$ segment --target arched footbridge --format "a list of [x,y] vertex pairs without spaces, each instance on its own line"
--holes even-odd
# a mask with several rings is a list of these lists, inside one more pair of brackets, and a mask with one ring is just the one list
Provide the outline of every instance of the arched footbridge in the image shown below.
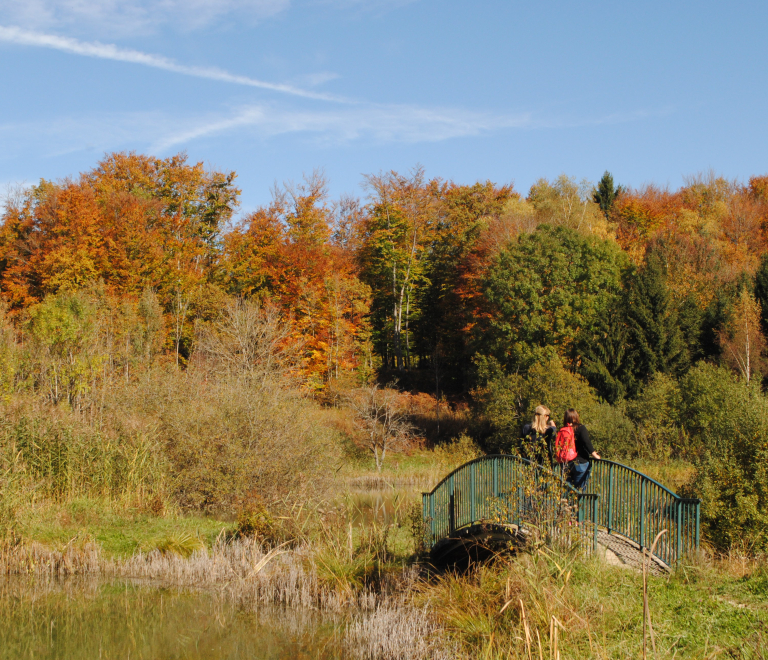
[[423,514],[426,546],[435,560],[444,561],[471,547],[515,537],[524,539],[532,533],[567,542],[578,541],[589,551],[605,548],[621,563],[638,566],[660,532],[666,530],[657,543],[652,556],[657,570],[671,567],[681,558],[699,548],[700,500],[683,498],[644,474],[622,464],[604,460],[594,460],[585,493],[577,491],[564,480],[558,468],[553,471],[514,455],[483,456],[467,463],[448,474],[430,493],[423,493]]

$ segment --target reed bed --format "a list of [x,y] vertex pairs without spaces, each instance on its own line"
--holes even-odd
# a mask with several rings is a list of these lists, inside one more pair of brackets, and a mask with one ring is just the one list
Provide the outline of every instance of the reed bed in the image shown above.
[[365,492],[376,491],[389,490],[396,487],[419,487],[428,488],[438,480],[439,470],[435,470],[429,473],[424,474],[383,475],[375,474],[366,474],[351,478],[347,482],[347,486],[354,491],[361,491]]
[[41,584],[60,585],[74,582],[74,591],[93,592],[94,585],[118,582],[204,591],[222,602],[248,612],[268,611],[276,606],[286,608],[288,612],[315,612],[342,622],[339,644],[346,657],[363,659],[386,658],[409,660],[456,658],[456,652],[427,607],[414,607],[411,595],[419,581],[419,569],[413,566],[383,575],[375,589],[369,586],[353,589],[324,581],[318,566],[318,548],[308,545],[293,548],[267,547],[251,538],[236,539],[220,537],[210,550],[197,549],[188,558],[177,552],[155,550],[122,559],[105,558],[94,543],[74,544],[58,551],[36,544],[6,548],[0,554],[0,573],[6,575],[0,595],[17,590],[23,575],[34,579],[35,589],[39,591]]
[[415,660],[421,658],[429,658],[435,660],[454,659],[460,656],[459,650],[453,641],[446,637],[442,629],[427,608],[417,608],[403,598],[389,600],[380,604],[373,610],[356,615],[346,628],[344,639],[345,650],[353,657],[362,660],[377,660],[383,658],[390,660]]
[[360,610],[373,610],[381,603],[409,589],[418,579],[418,569],[412,566],[397,572],[384,573],[375,588],[366,586],[356,589],[344,588],[339,582],[333,583],[323,579],[318,570],[319,548],[306,544],[292,548],[268,547],[251,538],[221,538],[216,541],[210,551],[200,548],[187,557],[177,552],[139,552],[126,559],[104,557],[98,545],[91,543],[69,546],[59,551],[36,543],[7,547],[0,551],[0,575],[55,579],[78,576],[106,579],[134,579],[175,587],[215,590],[240,605],[255,609],[260,605],[277,605],[340,612],[353,608]]

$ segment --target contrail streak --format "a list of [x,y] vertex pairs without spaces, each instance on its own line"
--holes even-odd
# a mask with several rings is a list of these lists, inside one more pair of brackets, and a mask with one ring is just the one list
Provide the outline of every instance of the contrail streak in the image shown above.
[[340,103],[353,103],[353,101],[332,95],[313,92],[285,84],[268,82],[245,76],[234,74],[216,67],[203,67],[180,64],[166,57],[129,49],[120,48],[116,45],[97,42],[83,42],[75,39],[12,27],[0,26],[0,41],[24,45],[48,48],[83,56],[137,64],[189,76],[240,85],[254,87],[305,98]]

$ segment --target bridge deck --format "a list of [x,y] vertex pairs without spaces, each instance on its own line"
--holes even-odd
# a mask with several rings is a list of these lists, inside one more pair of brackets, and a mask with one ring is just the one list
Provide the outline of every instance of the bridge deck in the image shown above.
[[[602,530],[598,530],[598,544],[605,559],[610,564],[617,565],[639,570],[641,571],[644,559],[643,553],[638,545],[625,537]],[[651,574],[659,576],[666,575],[669,570],[661,561],[651,554],[648,564],[648,569]]]

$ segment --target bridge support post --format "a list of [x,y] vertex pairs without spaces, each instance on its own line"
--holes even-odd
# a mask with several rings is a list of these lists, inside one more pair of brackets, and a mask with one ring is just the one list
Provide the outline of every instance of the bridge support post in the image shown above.
[[593,498],[593,553],[597,553],[598,531],[598,502],[599,496],[595,495]]
[[700,514],[701,502],[702,501],[698,500],[695,505],[696,509],[695,520],[695,547],[697,551],[699,549],[700,537]]
[[609,464],[609,481],[608,504],[608,509],[607,530],[609,534],[612,532],[613,512],[614,494],[614,469],[613,464]]
[[640,527],[639,544],[641,549],[645,548],[645,504],[646,506],[645,498],[646,488],[645,479],[641,478],[640,499]]
[[471,465],[470,480],[470,519],[471,517],[470,523],[474,523],[476,519],[476,505],[475,501],[476,495],[476,463],[472,463]]
[[675,560],[679,561],[682,555],[682,504],[681,500],[675,500],[675,512],[676,530],[675,549],[676,555]]
[[449,535],[453,535],[456,529],[456,521],[455,498],[455,488],[453,475],[449,479]]
[[435,541],[435,522],[434,499],[434,494],[429,499],[429,508],[431,535],[431,539],[433,545]]

